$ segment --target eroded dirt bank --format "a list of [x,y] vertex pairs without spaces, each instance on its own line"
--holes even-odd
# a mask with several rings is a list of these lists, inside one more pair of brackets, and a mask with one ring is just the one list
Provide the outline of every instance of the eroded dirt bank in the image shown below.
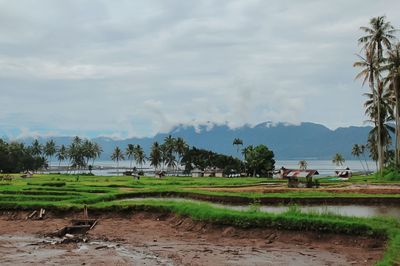
[[380,257],[384,249],[384,241],[360,237],[329,235],[265,229],[251,229],[247,230],[230,227],[207,224],[169,214],[140,213],[99,215],[99,224],[87,234],[87,242],[62,244],[56,243],[57,239],[46,237],[44,235],[68,225],[71,218],[79,218],[79,214],[70,215],[48,213],[46,220],[25,220],[27,213],[20,212],[16,213],[3,213],[0,217],[0,265],[52,265],[56,264],[77,265],[373,265]]

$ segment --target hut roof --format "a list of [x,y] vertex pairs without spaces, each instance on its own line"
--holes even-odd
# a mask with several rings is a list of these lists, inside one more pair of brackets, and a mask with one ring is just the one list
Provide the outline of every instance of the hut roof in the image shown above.
[[308,177],[316,175],[319,175],[319,172],[316,170],[306,170],[290,169],[286,169],[283,174],[284,177]]

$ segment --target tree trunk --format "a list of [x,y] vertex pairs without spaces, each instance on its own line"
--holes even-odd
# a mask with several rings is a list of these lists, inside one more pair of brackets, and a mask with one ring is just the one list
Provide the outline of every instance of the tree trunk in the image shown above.
[[376,98],[375,100],[377,104],[377,108],[378,114],[377,114],[378,136],[377,142],[378,148],[378,155],[379,171],[382,176],[384,165],[384,158],[382,142],[382,138],[381,134],[382,128],[381,106],[380,102],[380,98],[381,84],[379,76],[377,78],[377,93]]
[[369,171],[370,173],[370,170],[368,165],[367,160],[364,153],[363,152],[363,156],[368,173]]
[[396,125],[395,130],[396,137],[395,152],[395,164],[398,169],[400,164],[399,159],[400,137],[400,112],[399,87],[400,83],[398,79],[399,78],[395,76],[393,80],[393,85],[395,93],[395,102],[396,106],[395,115],[395,121]]
[[357,156],[363,169],[367,176],[367,173],[365,168],[360,157],[361,156]]

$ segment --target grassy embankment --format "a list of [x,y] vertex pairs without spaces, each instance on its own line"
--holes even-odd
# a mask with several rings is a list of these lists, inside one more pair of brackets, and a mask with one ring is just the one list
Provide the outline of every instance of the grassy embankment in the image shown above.
[[[254,211],[243,212],[217,208],[205,203],[152,200],[128,201],[118,200],[139,195],[144,196],[149,193],[187,192],[210,195],[247,197],[255,199],[262,197],[357,197],[372,196],[368,194],[333,193],[325,192],[314,189],[301,192],[265,193],[221,192],[198,190],[197,187],[213,187],[254,185],[262,183],[281,182],[268,179],[252,178],[225,179],[217,178],[203,178],[199,179],[185,178],[167,178],[163,179],[145,178],[137,181],[127,177],[91,177],[60,175],[45,175],[27,179],[16,178],[10,182],[4,180],[0,184],[0,206],[4,209],[29,209],[41,207],[54,208],[61,210],[80,210],[84,204],[89,204],[90,209],[109,211],[144,210],[162,212],[171,212],[190,217],[195,220],[241,227],[266,227],[291,230],[303,230],[358,235],[363,235],[386,238],[388,245],[383,259],[377,265],[392,265],[396,262],[400,264],[400,223],[392,219],[379,218],[369,219],[365,218],[343,217],[327,214],[305,214],[295,210],[291,210],[282,214],[273,214]],[[400,197],[400,195],[376,195],[372,197]],[[366,182],[378,183],[377,178],[373,177]],[[350,182],[358,181],[357,177]]]

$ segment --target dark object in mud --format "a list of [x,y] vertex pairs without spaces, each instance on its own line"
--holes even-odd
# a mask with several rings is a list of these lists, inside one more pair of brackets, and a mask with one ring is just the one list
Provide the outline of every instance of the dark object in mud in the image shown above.
[[88,231],[92,229],[97,224],[97,220],[95,219],[83,219],[79,220],[72,220],[72,224],[61,229],[62,230],[57,231],[56,236],[61,237],[65,236],[67,234],[84,234]]

